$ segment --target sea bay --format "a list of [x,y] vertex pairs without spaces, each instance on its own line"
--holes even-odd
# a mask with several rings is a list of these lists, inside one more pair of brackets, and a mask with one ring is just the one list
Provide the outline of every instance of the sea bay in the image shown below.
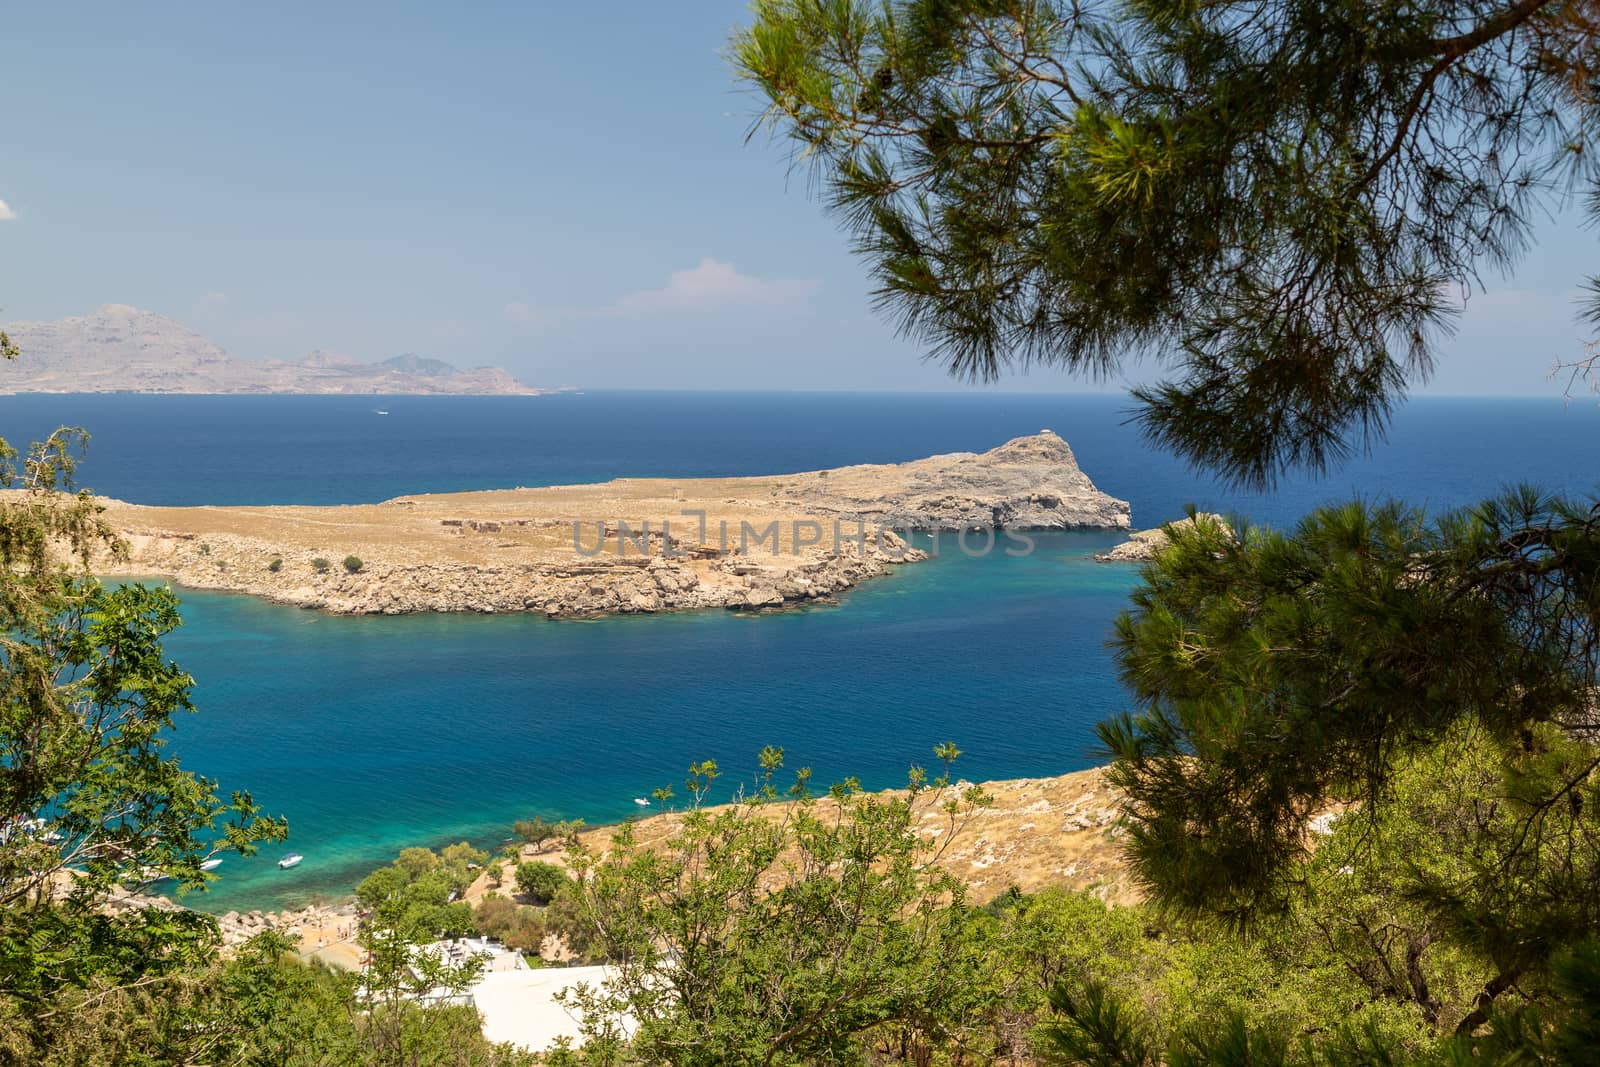
[[[402,846],[462,839],[498,843],[512,819],[532,814],[603,821],[633,813],[633,798],[680,779],[689,760],[715,757],[727,771],[726,788],[746,779],[762,744],[784,745],[792,766],[813,765],[821,781],[856,773],[871,787],[894,785],[941,740],[967,750],[957,769],[972,779],[1055,774],[1094,762],[1093,724],[1125,703],[1104,639],[1137,574],[1088,559],[1116,533],[1038,534],[1032,554],[966,556],[945,539],[940,557],[854,589],[837,605],[761,617],[719,613],[556,622],[527,617],[336,618],[239,597],[183,591],[186,626],[169,640],[169,652],[195,676],[198,715],[181,719],[172,745],[187,765],[291,818],[291,847],[308,858],[290,873],[274,868],[278,848],[251,862],[229,857],[215,889],[188,902],[210,909],[277,906],[340,893]],[[1388,443],[1323,478],[1294,477],[1266,496],[1228,490],[1142,444],[1118,397],[1011,394],[598,394],[530,398],[16,397],[0,399],[0,425],[15,443],[74,422],[96,434],[80,482],[108,495],[144,503],[328,503],[378,500],[406,493],[589,481],[618,476],[756,474],[908,459],[959,449],[981,450],[1047,426],[1063,434],[1099,488],[1131,501],[1138,528],[1178,517],[1187,503],[1286,524],[1322,501],[1396,496],[1435,508],[1463,505],[1516,481],[1587,493],[1600,477],[1600,412],[1584,401],[1420,399],[1402,409]]]

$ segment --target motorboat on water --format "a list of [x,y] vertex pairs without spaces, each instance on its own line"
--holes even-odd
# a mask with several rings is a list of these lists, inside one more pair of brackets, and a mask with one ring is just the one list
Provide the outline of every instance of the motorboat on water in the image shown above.
[[224,861],[220,858],[213,857],[202,861],[200,867],[202,871],[210,871],[216,869]]
[[304,859],[303,855],[296,853],[290,853],[282,858],[278,863],[279,869],[289,869],[301,863]]
[[172,879],[172,875],[153,866],[141,866],[135,874],[126,879],[126,883],[137,889],[147,888],[155,883]]

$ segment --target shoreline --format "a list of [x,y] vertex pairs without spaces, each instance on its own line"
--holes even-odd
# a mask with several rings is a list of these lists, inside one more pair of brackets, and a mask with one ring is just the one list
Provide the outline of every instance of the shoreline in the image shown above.
[[[985,901],[1015,886],[1026,893],[1057,884],[1093,892],[1111,904],[1134,902],[1141,896],[1120,855],[1119,796],[1104,783],[1102,766],[1054,776],[995,780],[977,783],[995,799],[958,831],[938,861]],[[228,951],[256,933],[271,929],[302,936],[303,955],[341,966],[340,960],[358,958],[352,943],[357,913],[353,888],[338,897],[297,907],[211,913],[168,897],[123,892],[113,897],[112,908],[147,906],[184,909],[211,915],[218,923]],[[682,824],[684,809],[656,810],[632,818],[582,829],[579,837],[586,846],[602,851],[618,828],[628,825],[646,848],[662,841]],[[510,861],[495,856],[462,896],[474,905],[489,891],[508,893]],[[518,847],[518,860],[535,859],[565,866],[565,851],[554,842],[539,852],[529,844]],[[793,801],[774,801],[768,811],[785,811]],[[501,868],[501,886],[492,886],[491,870]],[[874,791],[878,797],[903,793],[901,788]],[[700,809],[715,812],[729,803]]]
[[126,558],[98,557],[92,568],[105,577],[158,576],[191,588],[244,594],[335,614],[402,614],[422,612],[533,613],[561,619],[721,608],[760,612],[821,601],[926,555],[905,540],[910,531],[985,530],[992,537],[1028,530],[1129,529],[1129,505],[1099,491],[1079,468],[1068,444],[1048,429],[981,453],[955,453],[899,464],[861,465],[786,475],[701,479],[626,478],[582,485],[405,496],[370,505],[153,507],[103,498],[104,516],[128,543]]

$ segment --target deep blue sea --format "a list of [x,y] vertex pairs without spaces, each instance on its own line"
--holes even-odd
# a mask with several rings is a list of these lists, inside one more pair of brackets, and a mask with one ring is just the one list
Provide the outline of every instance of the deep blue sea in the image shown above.
[[[467,839],[498,845],[514,819],[532,814],[610,822],[636,812],[632,798],[680,780],[689,761],[717,758],[729,788],[752,770],[760,747],[775,743],[824,782],[856,773],[871,787],[894,785],[940,741],[953,740],[965,751],[957,770],[974,779],[1061,773],[1095,763],[1093,723],[1124,705],[1104,641],[1136,574],[1087,559],[1116,534],[1039,535],[1033,555],[971,558],[955,550],[851,591],[839,605],[755,618],[720,612],[576,622],[517,617],[338,618],[234,596],[182,591],[186,623],[167,648],[196,679],[197,715],[182,719],[171,743],[186,765],[290,818],[291,841],[251,861],[228,858],[215,888],[186,902],[212,910],[281,906],[339,894],[403,846]],[[1186,503],[1287,524],[1321,502],[1395,495],[1436,509],[1466,504],[1519,480],[1586,495],[1600,486],[1600,413],[1591,402],[1417,399],[1401,410],[1387,444],[1322,479],[1295,478],[1268,496],[1231,492],[1143,445],[1117,397],[977,393],[920,395],[592,393],[523,398],[29,396],[0,398],[0,434],[19,442],[71,422],[95,435],[79,482],[109,496],[149,504],[350,503],[414,493],[595,481],[622,475],[747,475],[911,459],[940,452],[983,449],[1048,426],[1065,437],[1098,487],[1131,501],[1136,527],[1179,517]],[[294,871],[277,871],[275,859],[290,848],[308,857]]]

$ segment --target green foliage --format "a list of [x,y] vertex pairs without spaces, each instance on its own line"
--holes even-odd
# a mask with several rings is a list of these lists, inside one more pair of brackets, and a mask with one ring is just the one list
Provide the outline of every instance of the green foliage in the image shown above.
[[518,863],[515,873],[515,878],[519,891],[535,903],[541,905],[550,903],[570,879],[563,869],[552,864],[536,861]]
[[31,449],[19,466],[16,451],[0,441],[0,484],[21,491],[0,502],[0,953],[0,1011],[8,1054],[27,1063],[60,1034],[59,1014],[85,1004],[121,1019],[128,1037],[161,1045],[181,1040],[170,1019],[139,1022],[131,1014],[161,991],[183,986],[187,975],[213,961],[219,940],[214,922],[196,913],[136,909],[113,917],[99,908],[114,885],[163,873],[187,889],[207,883],[201,862],[219,850],[251,854],[259,842],[283,837],[283,822],[262,816],[247,793],[220,798],[214,783],[184,769],[165,749],[176,715],[190,710],[190,677],[163,655],[162,640],[180,623],[171,591],[132,585],[108,590],[86,574],[90,553],[98,548],[120,555],[124,548],[100,517],[100,507],[87,493],[72,493],[71,479],[85,435],[65,428]]
[[538,852],[542,852],[548,841],[561,835],[560,824],[550,822],[540,817],[534,817],[529,819],[516,821],[513,826],[514,833]]
[[[477,1013],[464,1005],[427,1006],[398,997],[386,1001],[375,989],[372,980],[303,964],[290,955],[292,943],[277,934],[258,935],[206,982],[218,997],[216,1023],[236,1038],[218,1048],[206,1062],[226,1062],[258,1067],[385,1067],[396,1064],[420,1067],[531,1067],[533,1056],[490,1044],[483,1038]],[[169,1062],[203,1062],[194,1058]]]
[[[1600,613],[1600,509],[1519,490],[1497,501],[1434,521],[1400,507],[1353,505],[1316,512],[1289,534],[1199,522],[1151,564],[1117,635],[1124,676],[1142,708],[1103,727],[1101,736],[1117,758],[1108,777],[1127,794],[1131,858],[1159,901],[1176,912],[1258,930],[1289,921],[1306,931],[1301,950],[1358,974],[1373,998],[1415,1006],[1430,1027],[1469,1038],[1488,1022],[1501,998],[1557,998],[1557,960],[1600,934],[1600,828],[1596,808],[1600,753],[1592,729]],[[1342,811],[1333,834],[1314,849],[1313,816]]]
[[322,557],[312,559],[311,566],[318,574],[325,574],[331,567],[331,561]]
[[498,940],[509,948],[535,955],[539,954],[546,935],[545,922],[538,909],[521,905],[496,893],[488,893],[473,911],[473,923],[475,932]]
[[267,563],[266,568],[269,572],[276,573],[280,571],[283,565],[283,558],[275,556]]
[[593,924],[590,911],[577,885],[569,881],[544,910],[542,917],[547,933],[558,938],[566,951],[576,962],[584,964],[602,963],[607,959],[606,947],[600,931]]
[[572,850],[580,847],[580,836],[586,825],[582,818],[568,820],[562,820],[555,825],[554,836],[566,850]]
[[476,871],[488,858],[488,854],[464,842],[446,847],[438,853],[424,848],[404,848],[392,865],[374,871],[356,887],[357,900],[366,908],[381,910],[395,937],[424,942],[446,937],[464,936],[472,931],[472,908],[459,898],[476,877]]
[[[948,1028],[961,1028],[982,997],[980,942],[970,935],[982,917],[961,905],[965,888],[933,864],[939,847],[921,834],[924,814],[938,819],[939,841],[988,799],[978,789],[957,792],[945,777],[913,784],[903,796],[869,796],[853,785],[837,786],[824,800],[803,796],[793,805],[774,809],[771,779],[782,758],[774,749],[748,801],[721,809],[694,808],[661,848],[641,849],[630,825],[617,830],[604,854],[580,848],[571,858],[577,882],[573,898],[616,971],[603,990],[579,988],[569,1000],[582,1011],[589,1060],[698,1063],[703,1050],[716,1049],[727,1061],[776,1063],[845,1062],[860,1058],[870,1035],[907,1047],[930,1049]],[[701,798],[717,768],[707,761],[691,768],[690,793]],[[624,1017],[637,1024],[624,1055]]]
[[362,570],[363,562],[360,558],[353,555],[347,555],[342,562],[342,566],[348,573],[353,574]]
[[1055,364],[1102,378],[1128,359],[1160,352],[1171,365],[1169,381],[1136,392],[1146,433],[1199,464],[1255,485],[1296,464],[1318,468],[1383,432],[1391,406],[1429,367],[1460,303],[1452,294],[1476,286],[1481,269],[1514,263],[1545,209],[1594,192],[1593,15],[1585,5],[1497,0],[1417,4],[1241,0],[1206,3],[946,0],[756,0],[753,21],[732,40],[732,63],[767,106],[761,122],[792,142],[873,271],[881,307],[957,376],[992,380],[1006,365]]

